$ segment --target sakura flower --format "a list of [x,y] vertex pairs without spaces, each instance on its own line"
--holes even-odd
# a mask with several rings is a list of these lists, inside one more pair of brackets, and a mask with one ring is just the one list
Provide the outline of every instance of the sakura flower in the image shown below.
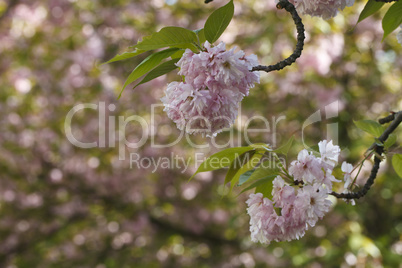
[[345,180],[344,187],[346,189],[348,189],[352,182],[351,177],[351,173],[353,170],[353,166],[350,164],[344,161],[342,164],[341,169],[345,174],[344,175],[344,182]]
[[288,203],[283,206],[281,213],[285,219],[286,224],[284,234],[287,241],[298,239],[303,236],[304,236],[305,232],[308,228],[307,222],[306,221],[307,219],[305,211],[303,210],[300,202],[300,198],[296,197],[292,203]]
[[322,181],[318,181],[323,184],[323,189],[327,190],[327,191],[329,194],[332,190],[332,182],[341,182],[341,180],[336,179],[332,174],[332,170],[327,169],[324,176]]
[[[253,66],[258,65],[256,55],[246,56],[243,51],[235,52],[235,48],[226,51],[225,44],[221,43],[216,46],[212,46],[206,41],[204,45],[205,50],[197,54],[187,48],[180,60],[176,64],[180,69],[178,74],[184,76],[185,82],[180,83],[176,82],[170,83],[166,91],[166,96],[161,99],[165,106],[165,110],[170,118],[175,122],[180,130],[184,130],[188,133],[204,133],[211,136],[215,136],[219,132],[233,124],[237,116],[237,111],[239,104],[245,96],[249,94],[249,89],[253,87],[255,83],[259,83],[259,72],[250,72]],[[181,97],[177,94],[183,94]]]
[[346,6],[350,7],[354,4],[354,0],[291,0],[289,1],[295,5],[297,11],[301,14],[307,14],[313,16],[319,16],[325,19],[329,19],[336,16],[339,10],[343,10]]
[[324,177],[324,175],[321,164],[320,160],[306,150],[305,150],[300,151],[298,155],[297,161],[292,162],[289,168],[289,173],[294,176],[295,179],[299,180],[303,180],[311,184],[313,181]]
[[312,227],[314,227],[316,222],[324,216],[326,212],[328,212],[330,207],[332,203],[329,199],[327,199],[328,195],[327,191],[324,190],[320,187],[315,187],[308,185],[300,189],[295,202],[301,211],[305,212],[307,216],[307,223]]
[[281,207],[286,204],[289,203],[293,203],[293,202],[295,198],[295,191],[293,187],[286,185],[285,184],[284,180],[279,176],[278,176],[274,179],[273,184],[273,191],[272,189],[273,200],[275,203],[277,207]]
[[[261,193],[251,194],[247,201],[248,207],[247,211],[250,216],[250,229],[252,241],[268,244],[272,241],[287,241],[298,239],[303,236],[309,227],[314,227],[319,219],[322,219],[329,210],[332,204],[327,195],[332,191],[332,182],[341,182],[332,175],[333,168],[337,162],[340,150],[338,146],[333,146],[332,141],[328,142],[325,140],[319,143],[321,158],[318,158],[306,150],[300,151],[298,155],[297,160],[292,162],[288,170],[293,179],[298,181],[302,180],[302,183],[287,184],[283,177],[278,175],[272,182],[272,201],[264,197]],[[352,169],[344,163],[342,166],[342,171],[350,173]]]
[[[250,194],[249,198],[246,202],[248,206],[247,212],[250,216],[250,226],[251,238],[253,242],[259,242],[267,244],[271,243],[267,236],[268,232],[267,232],[266,228],[268,221],[273,213],[274,213],[274,209],[271,201],[267,198],[263,198],[263,196],[260,192],[256,194]],[[272,222],[272,217],[270,221]]]
[[332,140],[328,142],[327,140],[323,140],[318,143],[321,156],[321,159],[324,164],[326,164],[326,168],[332,170],[338,162],[338,157],[340,153],[340,149],[338,145],[333,145]]

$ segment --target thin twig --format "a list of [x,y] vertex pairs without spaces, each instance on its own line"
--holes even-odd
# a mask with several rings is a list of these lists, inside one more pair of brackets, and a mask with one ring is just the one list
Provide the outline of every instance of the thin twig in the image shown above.
[[[362,190],[357,192],[347,193],[340,193],[332,192],[331,194],[338,198],[353,199],[357,199],[364,196],[368,191],[373,184],[378,172],[382,158],[381,156],[384,150],[383,145],[379,145],[377,141],[370,147],[374,147],[374,152],[376,152],[374,160],[374,164],[371,171],[370,175]],[[378,139],[382,144],[386,141],[391,133],[401,124],[402,120],[402,111],[393,114],[393,118],[391,123]],[[381,122],[387,123],[391,121],[390,116],[379,120],[381,124]]]
[[284,9],[291,14],[297,30],[297,42],[296,47],[292,55],[274,65],[264,66],[265,65],[260,65],[253,67],[251,71],[261,71],[270,72],[276,70],[280,70],[290,65],[294,62],[299,58],[301,54],[303,49],[305,36],[304,33],[304,26],[301,19],[296,10],[293,4],[292,4],[286,0],[281,0],[277,5],[277,9]]

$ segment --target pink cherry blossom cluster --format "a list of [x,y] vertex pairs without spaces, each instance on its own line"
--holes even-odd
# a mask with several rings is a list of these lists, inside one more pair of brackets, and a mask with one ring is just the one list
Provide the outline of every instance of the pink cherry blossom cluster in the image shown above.
[[[317,221],[323,217],[329,210],[332,203],[328,198],[328,193],[332,192],[332,182],[339,182],[332,174],[334,168],[338,163],[338,157],[340,153],[340,148],[329,141],[324,140],[319,142],[320,157],[317,157],[312,153],[304,149],[298,154],[298,158],[290,164],[288,172],[289,176],[285,179],[291,183],[286,183],[282,176],[277,176],[273,181],[272,200],[263,197],[262,193],[251,194],[246,202],[248,206],[247,212],[250,216],[250,229],[252,241],[268,244],[272,241],[287,241],[298,239],[304,235],[306,230],[310,227],[314,227]],[[351,165],[345,162],[342,166],[342,170],[345,174],[345,179],[349,187],[350,181]]]
[[307,14],[313,16],[318,16],[324,19],[329,19],[336,16],[339,10],[343,10],[346,6],[350,7],[354,4],[354,0],[290,0],[290,2],[295,5],[297,11],[301,14]]
[[164,104],[168,117],[174,121],[179,129],[191,134],[196,133],[204,133],[208,135],[215,135],[233,124],[237,116],[238,107],[244,96],[249,95],[249,89],[253,87],[255,83],[259,83],[259,72],[251,72],[252,67],[258,65],[258,63],[256,55],[245,56],[243,51],[235,52],[235,48],[226,52],[225,45],[222,41],[219,45],[212,47],[207,40],[204,45],[204,50],[199,53],[195,53],[189,49],[186,50],[182,57],[176,64],[181,70],[177,73],[184,77],[183,82],[173,82],[167,85],[166,94],[161,100]]

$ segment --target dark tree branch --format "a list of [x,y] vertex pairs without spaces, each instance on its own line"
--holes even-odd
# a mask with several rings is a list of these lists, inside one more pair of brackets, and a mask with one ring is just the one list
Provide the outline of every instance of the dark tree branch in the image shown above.
[[[345,193],[340,193],[332,192],[331,194],[338,198],[353,199],[357,199],[364,196],[368,191],[373,184],[380,166],[380,163],[382,160],[381,156],[384,150],[384,147],[376,142],[369,148],[374,148],[375,154],[374,163],[369,177],[363,188],[359,192]],[[402,111],[399,111],[379,120],[380,123],[383,124],[388,122],[392,122],[391,123],[378,139],[382,144],[386,141],[391,133],[399,126],[402,121]]]
[[388,116],[384,118],[379,119],[379,123],[382,124],[384,124],[390,122],[394,120],[395,116],[396,113],[394,112],[389,112],[392,113]]
[[277,9],[284,9],[291,14],[297,30],[297,42],[296,47],[292,55],[274,65],[264,66],[260,65],[253,67],[251,71],[261,71],[270,72],[276,70],[280,70],[290,65],[294,62],[299,58],[301,54],[303,49],[305,36],[304,33],[304,26],[301,19],[296,10],[293,4],[292,4],[286,0],[281,0],[277,5]]

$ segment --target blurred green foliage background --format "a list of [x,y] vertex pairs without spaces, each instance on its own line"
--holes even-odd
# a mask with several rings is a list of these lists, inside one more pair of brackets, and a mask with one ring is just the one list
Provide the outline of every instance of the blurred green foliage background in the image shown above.
[[[126,89],[121,99],[117,100],[118,93],[128,74],[146,55],[127,61],[102,66],[98,65],[134,44],[142,37],[167,26],[180,26],[194,30],[202,27],[209,13],[227,2],[218,0],[206,5],[202,0],[124,0],[114,1],[64,0],[0,1],[0,267],[94,267],[98,268],[159,267],[402,267],[402,184],[390,165],[389,156],[399,151],[395,146],[390,149],[374,185],[367,195],[353,207],[338,199],[332,211],[299,241],[276,243],[266,246],[250,242],[245,202],[248,195],[236,192],[222,197],[225,170],[199,174],[193,181],[187,181],[197,168],[196,153],[208,156],[220,150],[213,143],[230,146],[247,145],[243,125],[254,116],[262,116],[269,121],[269,132],[249,134],[251,142],[263,142],[278,146],[294,135],[300,143],[291,150],[293,160],[301,147],[303,122],[314,112],[320,111],[323,119],[304,128],[304,142],[310,146],[327,137],[337,138],[343,151],[341,159],[357,164],[373,140],[353,125],[353,120],[376,119],[402,108],[402,48],[393,33],[382,42],[381,18],[386,9],[354,27],[365,2],[359,1],[330,21],[303,16],[307,37],[303,54],[291,67],[279,72],[261,75],[261,84],[255,87],[243,101],[238,121],[231,132],[224,132],[214,140],[199,136],[183,137],[159,106],[151,116],[152,104],[159,104],[167,83],[179,78],[174,72],[132,90]],[[274,0],[235,0],[235,17],[221,38],[229,48],[236,45],[248,54],[255,53],[263,64],[272,64],[292,53],[295,42],[295,28],[289,14],[275,9]],[[76,113],[72,122],[73,135],[82,142],[99,141],[99,107],[115,104],[115,109],[106,109],[106,127],[116,119],[116,124],[106,128],[106,141],[110,130],[117,130],[118,116],[140,115],[147,123],[146,127],[134,122],[128,124],[125,133],[128,141],[137,142],[144,136],[146,143],[139,148],[129,148],[117,140],[114,147],[78,148],[67,140],[64,126],[66,115],[75,106],[84,103],[97,104],[98,110],[86,109]],[[180,165],[173,168],[143,168],[130,165],[130,153],[153,159],[175,156],[190,160],[190,169]],[[357,183],[363,185],[372,165],[367,162]],[[250,122],[253,128],[266,128],[261,119]],[[152,141],[159,144],[176,143],[168,148],[154,148]],[[125,160],[119,160],[119,149],[125,153]],[[204,148],[191,147],[189,140],[194,143]],[[399,129],[397,144],[402,142]]]

